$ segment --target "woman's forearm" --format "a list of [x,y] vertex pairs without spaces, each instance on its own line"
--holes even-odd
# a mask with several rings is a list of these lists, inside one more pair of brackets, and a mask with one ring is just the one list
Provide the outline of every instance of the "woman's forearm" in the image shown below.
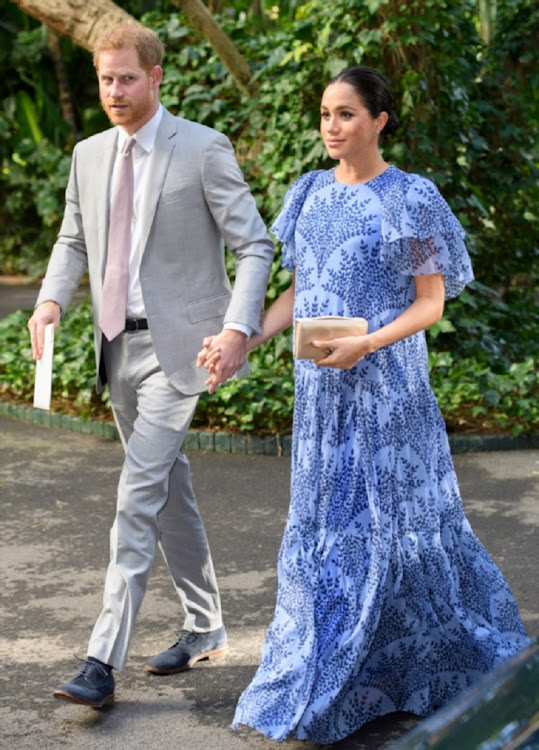
[[251,350],[285,330],[291,326],[293,321],[294,292],[295,280],[293,280],[290,286],[285,292],[283,292],[264,314],[262,318],[262,328],[261,333],[250,338],[247,343],[247,351]]
[[397,319],[370,335],[371,351],[375,351],[420,331],[426,329],[439,320],[443,313],[444,305],[444,288],[443,277],[439,275],[417,277],[416,282],[416,299]]

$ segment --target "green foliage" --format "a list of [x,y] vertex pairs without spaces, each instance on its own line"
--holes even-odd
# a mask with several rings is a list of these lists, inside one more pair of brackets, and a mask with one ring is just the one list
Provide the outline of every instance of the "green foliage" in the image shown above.
[[501,366],[500,372],[472,358],[460,358],[448,352],[430,352],[431,383],[449,431],[490,431],[518,435],[536,432],[539,428],[539,379],[534,358],[530,357],[507,368]]
[[0,265],[5,273],[22,272],[35,279],[44,274],[48,257],[43,255],[43,246],[45,242],[50,250],[56,237],[64,208],[64,195],[71,158],[46,140],[35,143],[28,139],[22,139],[8,161],[3,164],[3,178],[10,185],[0,212],[0,219],[4,214],[5,219],[0,228]]
[[[538,374],[531,356],[518,363],[510,364],[493,358],[491,363],[445,351],[430,351],[431,380],[443,415],[451,431],[490,431],[515,435],[531,433],[539,430]],[[202,394],[193,422],[194,427],[235,432],[252,432],[258,434],[287,434],[291,432],[294,395],[293,368],[289,334],[283,334],[250,354],[251,377],[234,380],[222,385],[214,395]],[[76,308],[67,312],[55,337],[55,352],[53,366],[53,404],[56,409],[78,414],[84,418],[110,419],[108,391],[99,397],[95,393],[95,367],[90,302],[83,302]],[[26,326],[29,312],[19,311],[0,321],[0,337],[4,344],[0,353],[0,397],[31,403],[35,370]],[[441,321],[430,334],[441,340],[455,329],[448,321]]]
[[[55,349],[53,361],[53,380],[52,391],[53,403],[63,411],[74,412],[84,418],[95,415],[101,416],[109,404],[108,391],[99,397],[95,392],[95,359],[93,349],[93,330],[91,325],[92,315],[90,302],[82,302],[75,308],[67,311],[55,336]],[[22,402],[31,402],[33,398],[33,387],[35,375],[35,365],[31,355],[30,337],[27,328],[30,311],[18,311],[0,321],[0,338],[3,343],[0,353],[0,394],[11,397]]]
[[[535,287],[537,275],[537,68],[534,63],[539,11],[533,0],[498,0],[495,29],[488,45],[481,40],[476,0],[411,0],[405,4],[394,0],[293,0],[273,5],[263,18],[251,14],[249,0],[235,0],[218,19],[250,65],[257,88],[249,97],[241,91],[207,42],[192,31],[177,6],[168,1],[126,0],[118,4],[136,15],[152,10],[141,19],[161,36],[167,51],[161,101],[175,113],[219,129],[230,136],[265,221],[270,225],[291,182],[305,170],[330,166],[318,132],[318,104],[326,81],[349,64],[369,64],[383,71],[391,82],[401,126],[394,139],[384,144],[385,159],[405,169],[421,173],[434,180],[466,229],[477,281],[447,307],[445,318],[428,332],[433,380],[443,411],[453,428],[468,429],[491,423],[503,430],[536,429],[537,413],[528,403],[536,388],[530,363],[536,360],[539,337]],[[44,30],[6,0],[0,2],[9,23],[0,26],[0,61],[9,73],[3,78],[0,114],[0,267],[4,272],[23,271],[37,277],[43,270],[61,215],[70,149],[59,113]],[[221,429],[284,431],[291,418],[291,360],[286,336],[250,355],[254,377],[227,384],[213,397],[202,397],[196,422]],[[84,137],[105,126],[89,56],[66,41],[63,46],[80,133]],[[276,257],[268,292],[268,304],[291,282]]]
[[[0,26],[0,62],[3,72],[0,82],[1,99],[0,110],[0,268],[3,273],[26,273],[33,279],[42,275],[63,214],[64,194],[69,167],[69,126],[63,121],[58,102],[58,91],[44,27],[34,22],[8,0],[0,0],[3,22]],[[66,40],[63,44],[65,61],[72,64],[71,73],[74,79],[79,74],[84,81],[85,66],[78,64],[83,53]]]

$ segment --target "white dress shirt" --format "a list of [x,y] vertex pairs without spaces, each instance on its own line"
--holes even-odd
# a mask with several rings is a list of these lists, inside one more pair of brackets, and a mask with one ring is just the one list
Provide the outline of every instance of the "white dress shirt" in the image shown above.
[[[162,119],[164,109],[161,104],[153,117],[134,134],[135,142],[132,152],[133,156],[134,178],[133,215],[129,266],[129,281],[127,305],[127,318],[146,318],[139,274],[140,265],[143,249],[141,239],[141,223],[138,218],[144,214],[145,202],[149,194],[148,185],[149,176],[148,169],[149,157],[153,149],[158,129]],[[125,130],[118,125],[118,151],[113,171],[110,195],[112,191],[119,157],[123,149],[128,136]],[[225,327],[241,331],[249,337],[252,333],[251,329],[243,324],[229,323]]]

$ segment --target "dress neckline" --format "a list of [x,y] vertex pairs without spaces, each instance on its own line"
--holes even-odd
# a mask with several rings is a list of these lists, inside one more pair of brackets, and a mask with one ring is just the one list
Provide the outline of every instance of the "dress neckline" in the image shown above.
[[331,171],[334,182],[340,186],[352,188],[362,186],[368,185],[372,183],[380,178],[391,170],[395,169],[394,165],[390,165],[380,173],[374,177],[370,179],[363,182],[351,183],[344,183],[340,181],[336,178],[335,173],[337,166],[333,167]]

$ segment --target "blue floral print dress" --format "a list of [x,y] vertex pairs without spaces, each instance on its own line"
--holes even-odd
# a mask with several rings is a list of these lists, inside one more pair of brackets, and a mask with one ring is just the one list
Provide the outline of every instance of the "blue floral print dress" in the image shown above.
[[[349,371],[318,367],[310,361],[295,361],[296,394],[293,435],[291,502],[278,562],[278,592],[275,614],[264,641],[261,665],[239,701],[232,727],[246,724],[279,741],[290,735],[323,743],[338,741],[375,717],[398,710],[426,716],[529,643],[512,594],[464,515],[444,424],[429,382],[425,336],[423,331],[371,354]],[[283,266],[296,271],[295,317],[342,315],[366,317],[371,331],[391,322],[414,301],[414,275],[442,273],[447,297],[456,296],[473,277],[462,228],[432,182],[392,167],[365,184],[345,185],[335,181],[334,170],[306,173],[293,184],[272,230],[283,243]]]

